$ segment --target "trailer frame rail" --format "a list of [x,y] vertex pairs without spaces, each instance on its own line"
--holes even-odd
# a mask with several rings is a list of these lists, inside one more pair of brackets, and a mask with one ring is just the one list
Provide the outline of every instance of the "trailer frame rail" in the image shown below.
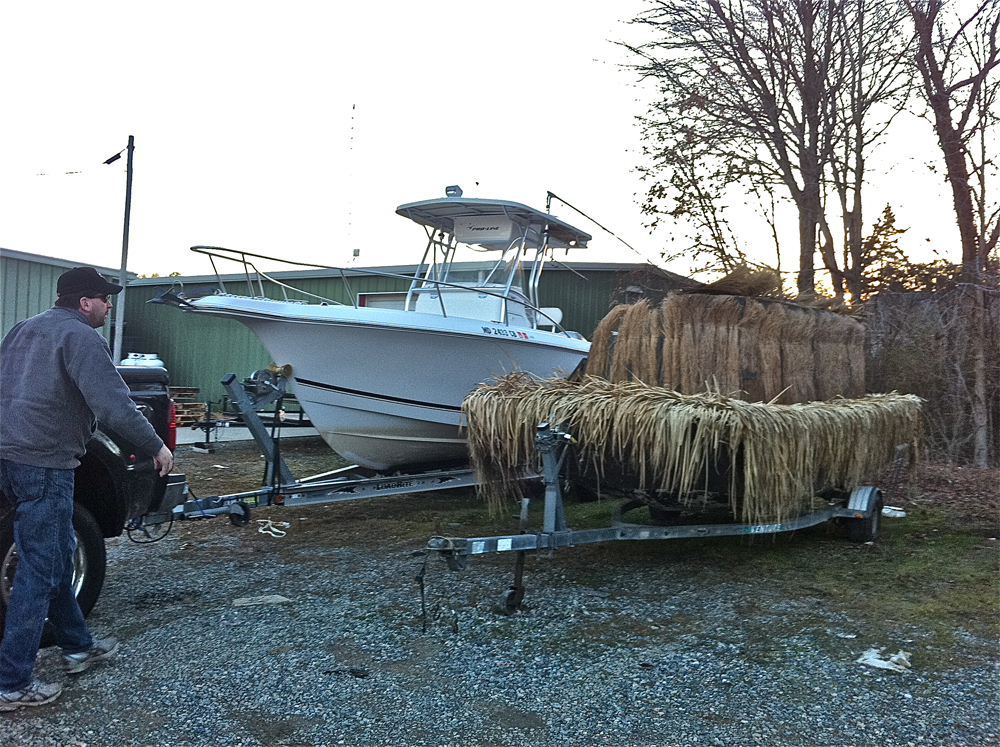
[[796,531],[837,518],[846,519],[861,528],[851,538],[874,541],[878,534],[882,504],[881,492],[873,486],[861,486],[854,489],[847,500],[830,502],[828,506],[783,522],[753,524],[721,523],[664,526],[627,523],[622,520],[622,503],[617,504],[610,527],[574,530],[567,526],[561,486],[561,469],[568,447],[575,441],[567,431],[543,422],[537,427],[536,448],[541,452],[545,490],[542,530],[527,531],[528,498],[522,499],[520,532],[515,534],[468,538],[439,536],[431,538],[426,549],[442,555],[451,569],[461,570],[466,567],[469,556],[508,552],[521,553],[513,593],[521,586],[520,577],[523,572],[523,553],[609,541],[685,539],[742,535],[761,535]]

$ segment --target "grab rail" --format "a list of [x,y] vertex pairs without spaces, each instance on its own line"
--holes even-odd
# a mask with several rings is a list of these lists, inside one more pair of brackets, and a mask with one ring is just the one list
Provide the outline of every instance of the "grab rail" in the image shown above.
[[[282,288],[334,305],[347,305],[341,302],[314,294],[276,280],[257,268],[253,262],[245,258],[250,257],[303,267],[324,270],[338,271],[354,307],[358,308],[357,298],[351,290],[347,278],[350,268],[343,268],[312,263],[306,263],[265,255],[222,247],[197,245],[191,247],[191,251],[213,257],[243,264],[248,280],[248,289],[253,293],[253,287],[247,267],[251,267],[256,274],[261,298],[265,297],[260,278],[264,278]],[[495,297],[505,302],[509,299],[504,293],[496,293],[483,288],[444,281],[418,278],[423,282],[445,287],[466,290],[474,290],[478,293]],[[554,331],[567,337],[574,338],[575,334],[564,329],[560,323],[526,299],[523,305],[551,323]],[[396,273],[366,269],[363,271],[353,270],[358,275],[364,274],[413,281],[413,277]],[[213,259],[212,266],[223,292],[227,292]],[[447,316],[442,309],[442,316]],[[536,329],[538,324],[537,319],[535,323]]]

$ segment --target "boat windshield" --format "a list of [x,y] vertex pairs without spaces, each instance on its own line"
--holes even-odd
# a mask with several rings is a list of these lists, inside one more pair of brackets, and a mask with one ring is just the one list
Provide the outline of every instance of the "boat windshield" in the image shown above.
[[[470,287],[505,286],[506,280],[510,273],[508,269],[498,272],[492,266],[488,268],[475,268],[463,267],[459,268],[451,267],[444,280],[452,284]],[[518,271],[513,284],[514,287],[523,288],[523,279]]]

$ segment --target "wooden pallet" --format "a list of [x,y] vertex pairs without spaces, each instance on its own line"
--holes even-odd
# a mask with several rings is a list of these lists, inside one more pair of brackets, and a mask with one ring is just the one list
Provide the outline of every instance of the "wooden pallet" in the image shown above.
[[206,405],[202,402],[175,402],[175,411],[176,421],[178,426],[190,425],[204,420],[206,412]]
[[200,388],[195,387],[169,386],[169,393],[172,399],[179,400],[194,400],[199,396]]

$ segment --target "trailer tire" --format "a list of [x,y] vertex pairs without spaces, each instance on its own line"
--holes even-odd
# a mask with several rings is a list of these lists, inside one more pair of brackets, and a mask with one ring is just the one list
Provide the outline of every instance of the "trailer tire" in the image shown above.
[[230,522],[233,526],[240,527],[247,525],[250,521],[251,517],[251,509],[244,501],[237,501],[234,505],[239,509],[238,512],[233,512],[229,514],[229,518]]
[[[102,589],[106,571],[106,550],[103,535],[98,524],[90,512],[79,503],[74,503],[73,522],[76,540],[76,548],[73,559],[74,569],[73,585],[81,611],[85,618],[94,607]],[[0,518],[0,639],[2,639],[7,609],[17,564],[17,556],[13,533],[14,511],[11,505],[11,510]],[[55,631],[47,623],[41,641],[42,647],[52,645],[55,639]]]
[[882,511],[884,506],[880,492],[876,499],[870,516],[866,518],[852,519],[847,519],[847,528],[848,538],[851,542],[860,543],[874,542],[880,536]]

